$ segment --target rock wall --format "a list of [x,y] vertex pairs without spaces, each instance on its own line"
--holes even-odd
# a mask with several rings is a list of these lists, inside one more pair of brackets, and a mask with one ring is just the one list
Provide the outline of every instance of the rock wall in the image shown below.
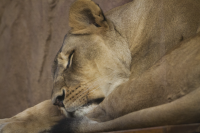
[[[0,118],[10,117],[46,99],[50,99],[52,87],[51,65],[53,61],[54,57],[62,44],[63,39],[65,35],[69,29],[68,24],[68,13],[70,4],[75,0],[0,0],[0,99]],[[112,8],[121,5],[132,0],[93,0],[101,6],[104,11],[107,11]]]

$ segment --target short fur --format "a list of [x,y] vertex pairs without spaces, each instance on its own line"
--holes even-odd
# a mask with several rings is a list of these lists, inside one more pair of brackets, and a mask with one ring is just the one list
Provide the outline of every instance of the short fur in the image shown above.
[[6,119],[1,119],[0,122],[0,132],[3,133],[32,133],[49,132],[52,126],[56,124],[58,122],[65,117],[58,108],[59,107],[53,106],[51,100],[47,100],[33,107],[29,108],[22,112],[18,114],[13,117]]
[[[135,0],[123,6],[113,9],[104,15],[100,7],[90,0],[78,0],[70,7],[69,24],[71,29],[55,59],[53,67],[54,79],[54,87],[52,93],[52,102],[60,107],[68,118],[62,120],[56,126],[52,128],[51,132],[92,132],[109,131],[177,124],[182,124],[200,122],[200,108],[198,105],[200,101],[200,32],[200,0]],[[87,103],[93,103],[97,99],[105,99],[99,104],[95,103],[95,107]],[[5,119],[0,129],[4,132],[2,133],[7,133],[8,128],[5,128]],[[11,124],[15,128],[16,121]],[[37,114],[37,110],[32,111]],[[23,130],[29,131],[29,128]],[[33,116],[26,116],[28,118]],[[37,130],[32,129],[33,132]],[[21,117],[16,118],[21,119]]]

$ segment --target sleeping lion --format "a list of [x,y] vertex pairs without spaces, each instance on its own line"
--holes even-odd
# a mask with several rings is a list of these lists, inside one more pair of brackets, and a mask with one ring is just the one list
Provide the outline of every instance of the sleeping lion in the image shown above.
[[140,128],[169,125],[195,123],[200,122],[200,32],[200,0],[133,0],[132,2],[116,8],[104,14],[99,6],[91,0],[78,0],[71,5],[69,16],[69,26],[71,27],[64,39],[63,45],[57,54],[53,66],[53,81],[52,99],[43,102],[11,118],[0,120],[0,133],[67,133],[98,132],[113,131]]

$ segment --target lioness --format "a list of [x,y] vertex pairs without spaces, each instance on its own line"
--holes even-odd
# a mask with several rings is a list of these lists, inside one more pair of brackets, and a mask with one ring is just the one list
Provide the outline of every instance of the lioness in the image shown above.
[[[53,108],[49,101],[40,104],[21,113],[21,114],[9,119],[0,120],[1,127],[0,128],[2,133],[16,132],[47,132],[59,133],[78,132],[94,132],[109,131],[157,126],[173,124],[178,124],[200,122],[200,52],[200,20],[200,0],[135,0],[123,6],[113,9],[104,15],[99,6],[90,0],[78,0],[70,7],[69,24],[71,28],[64,40],[63,44],[55,59],[53,67],[54,79],[54,87],[52,93],[52,98],[53,104],[58,105],[67,118],[63,118],[58,109],[53,111],[45,111],[47,108]],[[39,113],[38,108],[44,108],[43,113]],[[29,118],[34,118],[30,125],[28,122]],[[44,118],[49,116],[48,120]],[[27,111],[31,112],[31,116]],[[39,127],[37,123],[41,123]]]

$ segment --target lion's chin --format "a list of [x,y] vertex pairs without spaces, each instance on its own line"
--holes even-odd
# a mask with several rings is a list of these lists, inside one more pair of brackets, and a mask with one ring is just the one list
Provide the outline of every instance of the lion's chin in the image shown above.
[[87,114],[99,105],[97,104],[92,104],[85,106],[81,107],[75,111],[73,112],[67,112],[65,108],[64,107],[60,107],[60,109],[62,113],[63,115],[64,113],[65,117],[69,118],[73,118],[85,116]]
[[92,99],[90,100],[85,104],[77,108],[78,107],[74,107],[69,109],[70,108],[66,109],[63,105],[63,107],[59,107],[62,113],[63,114],[67,117],[69,118],[73,118],[85,116],[87,114],[99,105],[104,99],[104,97],[102,97],[100,98]]

